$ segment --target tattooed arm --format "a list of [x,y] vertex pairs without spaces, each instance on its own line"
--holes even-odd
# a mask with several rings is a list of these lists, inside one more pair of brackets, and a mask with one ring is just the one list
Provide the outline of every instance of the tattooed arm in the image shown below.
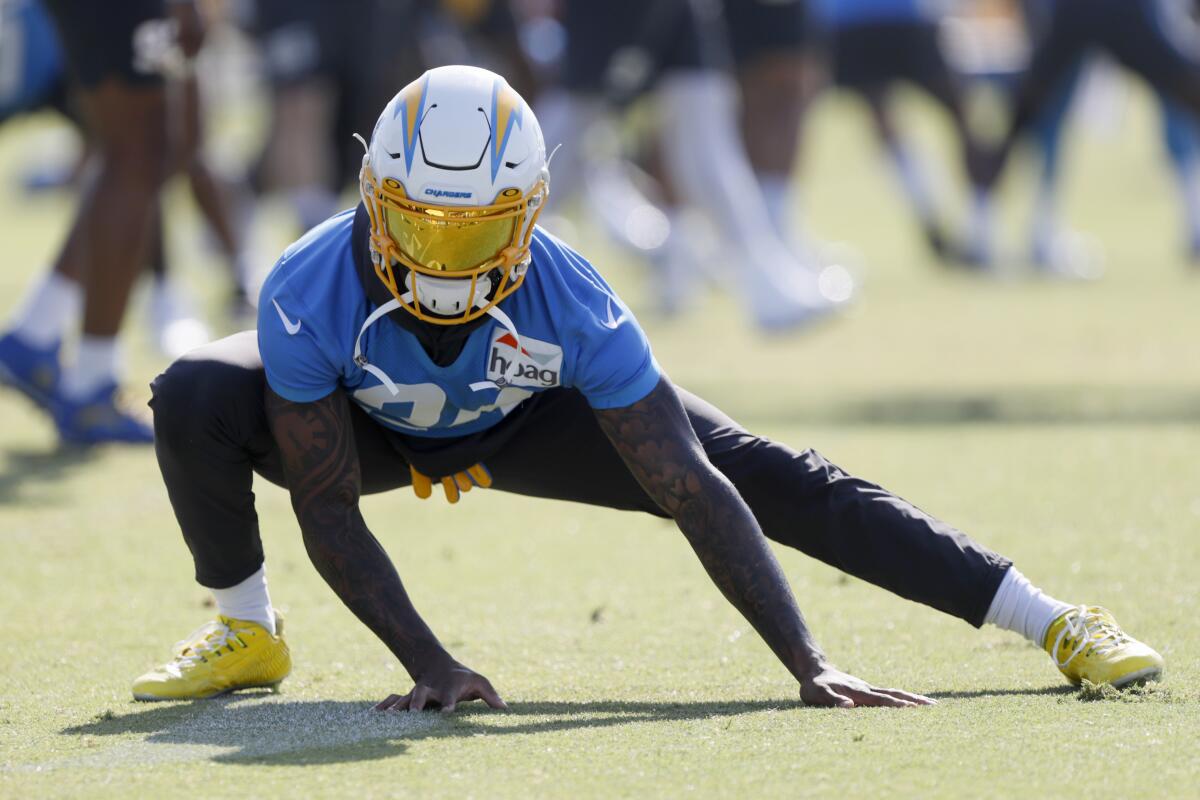
[[641,486],[676,521],[714,583],[752,625],[788,670],[800,681],[802,699],[816,705],[912,705],[932,702],[919,696],[893,690],[877,689],[830,666],[809,632],[784,575],[752,513],[733,485],[709,462],[670,380],[664,376],[652,393],[630,407],[595,411],[601,426]]
[[452,709],[458,700],[483,699],[496,708],[504,705],[486,679],[459,664],[445,650],[414,608],[388,555],[367,528],[359,509],[361,475],[347,398],[340,389],[312,403],[293,403],[267,389],[266,408],[271,431],[280,449],[286,479],[307,552],[317,570],[346,606],[386,644],[417,684],[407,696],[390,696],[379,708],[420,710],[428,704]]

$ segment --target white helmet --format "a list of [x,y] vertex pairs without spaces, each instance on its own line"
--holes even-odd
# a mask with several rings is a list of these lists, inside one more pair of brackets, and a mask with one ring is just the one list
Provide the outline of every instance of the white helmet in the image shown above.
[[467,65],[433,68],[400,91],[386,106],[374,128],[360,174],[360,192],[371,221],[371,248],[376,274],[403,308],[424,321],[444,325],[464,323],[479,318],[520,286],[530,261],[529,246],[534,224],[548,194],[549,178],[545,148],[539,124],[525,101],[497,74]]

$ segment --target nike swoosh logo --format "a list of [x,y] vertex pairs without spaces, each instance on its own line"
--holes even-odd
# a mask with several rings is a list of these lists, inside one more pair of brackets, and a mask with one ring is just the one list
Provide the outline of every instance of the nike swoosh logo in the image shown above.
[[300,331],[302,324],[302,320],[298,320],[294,323],[290,321],[276,300],[272,299],[273,304],[283,324],[285,329],[289,335],[295,335]]
[[602,322],[604,326],[610,329],[615,330],[626,317],[623,311],[620,317],[614,317],[612,300],[611,295],[607,301],[607,319]]

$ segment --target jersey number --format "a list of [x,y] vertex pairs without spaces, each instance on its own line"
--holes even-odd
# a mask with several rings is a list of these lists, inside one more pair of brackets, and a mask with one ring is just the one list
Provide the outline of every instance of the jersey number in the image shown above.
[[[356,401],[376,412],[379,417],[399,425],[416,429],[427,429],[437,426],[445,412],[447,401],[445,391],[434,383],[411,384],[396,384],[397,393],[393,395],[385,386],[380,385],[354,392],[353,396]],[[473,410],[459,409],[453,420],[449,421],[446,426],[452,427],[472,422],[485,413],[500,410],[506,413],[533,393],[525,389],[510,386],[502,388],[494,402]]]

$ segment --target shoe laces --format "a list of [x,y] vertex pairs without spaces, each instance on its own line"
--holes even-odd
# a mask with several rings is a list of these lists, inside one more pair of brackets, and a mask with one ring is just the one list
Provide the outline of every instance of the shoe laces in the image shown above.
[[219,619],[205,624],[175,645],[176,653],[175,660],[169,666],[181,670],[190,668],[207,661],[209,655],[219,655],[222,649],[228,648],[230,652],[234,651],[234,641],[246,648],[247,645],[229,625]]
[[[1066,613],[1064,625],[1058,634],[1053,647],[1054,658],[1058,667],[1064,667],[1090,646],[1098,656],[1104,656],[1131,639],[1106,615],[1082,605]],[[1057,656],[1065,642],[1069,646],[1071,642],[1076,642],[1073,651],[1063,660]]]

